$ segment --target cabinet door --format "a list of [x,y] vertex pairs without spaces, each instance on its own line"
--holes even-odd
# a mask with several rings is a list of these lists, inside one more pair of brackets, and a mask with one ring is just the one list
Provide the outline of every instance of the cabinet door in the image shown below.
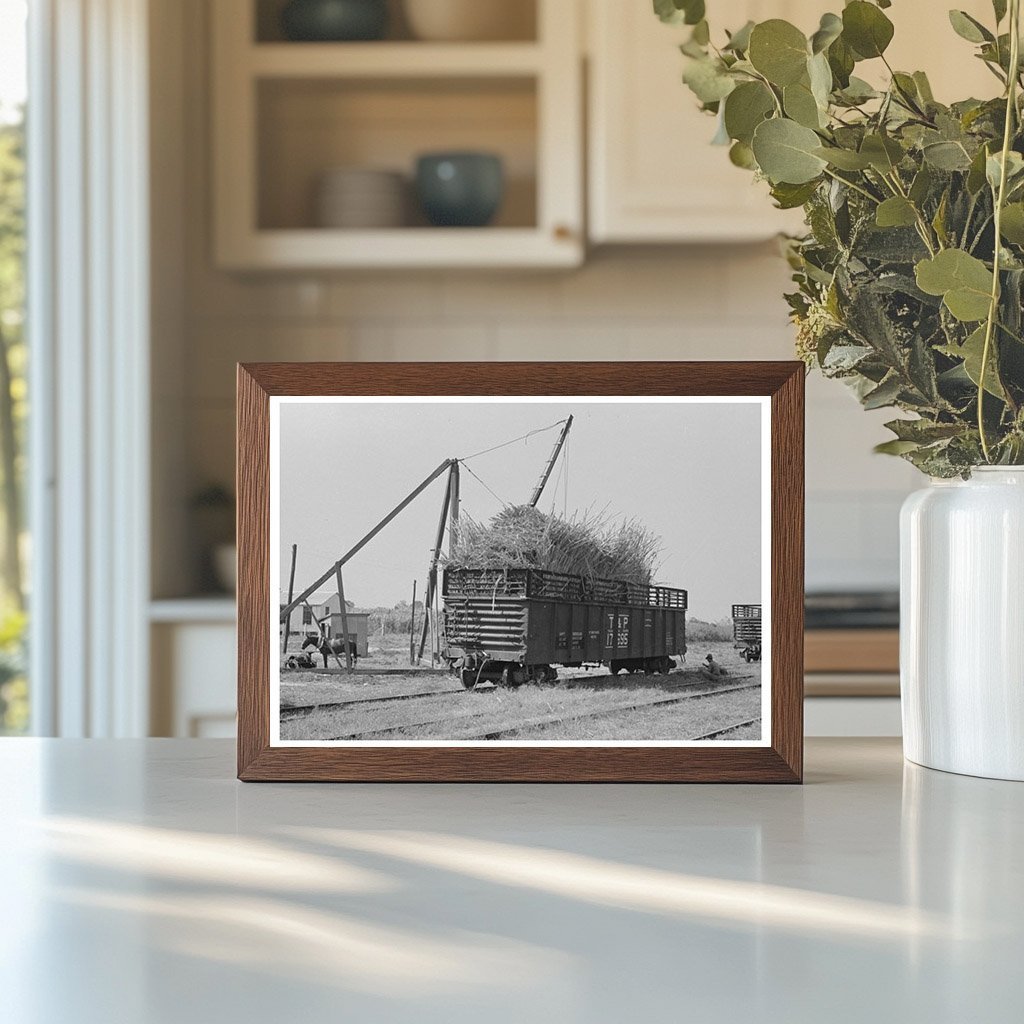
[[[798,213],[775,211],[764,183],[755,183],[750,173],[730,164],[726,148],[709,144],[716,131],[715,120],[699,111],[695,99],[680,79],[685,62],[678,49],[690,29],[660,23],[646,0],[590,0],[589,104],[589,231],[593,242],[688,242],[763,239],[782,231],[799,230],[802,220]],[[713,34],[719,38],[724,28],[736,29],[749,19],[789,17],[807,31],[823,8],[822,0],[733,0],[717,3],[708,3]],[[796,8],[807,7],[802,18]]]
[[[780,231],[799,231],[803,221],[798,211],[777,212],[767,197],[767,187],[730,163],[725,148],[709,145],[716,129],[715,120],[700,113],[691,94],[680,81],[684,63],[677,46],[688,34],[687,27],[662,25],[653,14],[649,0],[589,0],[590,52],[589,230],[592,242],[688,242],[764,239]],[[937,97],[943,101],[998,94],[998,83],[974,57],[972,45],[954,35],[945,7],[928,0],[901,0],[885,12],[895,23],[896,35],[888,55],[895,68],[928,71]],[[724,28],[737,29],[748,19],[787,18],[809,35],[825,10],[841,11],[843,3],[824,0],[708,0],[708,14],[714,38],[720,38]],[[956,4],[990,25],[993,14],[989,0],[969,0]],[[878,84],[888,76],[880,60],[860,64],[858,74]]]

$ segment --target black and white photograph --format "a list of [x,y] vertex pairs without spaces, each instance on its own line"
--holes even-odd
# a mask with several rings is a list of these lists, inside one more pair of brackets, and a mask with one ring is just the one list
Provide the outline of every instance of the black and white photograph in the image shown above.
[[280,595],[270,626],[272,745],[476,745],[611,746],[766,745],[770,733],[769,564],[769,400],[757,397],[594,398],[373,398],[351,397],[274,397],[270,411],[271,593]]

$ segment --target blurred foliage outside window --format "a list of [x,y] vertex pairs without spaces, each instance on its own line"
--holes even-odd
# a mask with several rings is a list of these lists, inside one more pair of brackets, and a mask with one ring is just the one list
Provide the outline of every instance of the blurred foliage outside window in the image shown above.
[[25,509],[26,437],[28,398],[26,383],[27,355],[25,336],[25,96],[24,91],[25,41],[23,0],[0,0],[0,734],[24,733],[29,723],[29,694],[26,667],[26,563],[28,552]]

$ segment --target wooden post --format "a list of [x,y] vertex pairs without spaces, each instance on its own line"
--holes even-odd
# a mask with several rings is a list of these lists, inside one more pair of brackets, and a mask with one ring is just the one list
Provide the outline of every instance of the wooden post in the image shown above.
[[410,625],[410,645],[409,649],[410,657],[410,666],[415,665],[415,610],[417,586],[417,582],[415,579],[413,583]]
[[[296,570],[297,548],[297,544],[293,544],[292,547],[288,594],[288,602],[291,606],[294,594],[294,583]],[[282,646],[282,654],[286,655],[290,634],[291,611],[285,617]]]
[[445,527],[448,520],[452,490],[450,475],[448,485],[445,490],[435,543],[432,554],[427,583],[425,601],[425,616],[417,660],[422,660],[424,649],[431,625],[431,617],[432,604],[437,581],[437,566],[443,544]]
[[451,492],[450,505],[450,519],[449,552],[451,555],[456,549],[458,536],[460,509],[460,469],[458,460],[453,460],[450,476],[450,488]]
[[[318,631],[322,638],[329,639],[325,637],[322,626],[322,621],[316,615],[307,599],[302,603],[309,609],[311,617],[317,626]],[[340,660],[336,652],[332,649],[331,653],[335,660],[338,664],[339,668],[343,668]]]
[[550,456],[535,487],[529,502],[531,507],[536,507],[553,470],[555,463],[568,435],[573,422],[573,418],[571,414],[567,419],[561,432],[555,443]]
[[352,659],[349,641],[347,611],[343,583],[341,567],[339,563],[336,571],[340,608],[340,615],[345,648],[346,667],[350,672],[352,668]]

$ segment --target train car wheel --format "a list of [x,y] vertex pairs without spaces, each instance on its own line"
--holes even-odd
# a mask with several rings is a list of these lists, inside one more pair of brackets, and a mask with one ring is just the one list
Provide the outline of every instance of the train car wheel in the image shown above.
[[504,670],[502,681],[508,688],[517,689],[527,681],[528,677],[527,670],[520,666],[513,664],[508,664]]
[[470,690],[475,686],[478,678],[478,673],[476,669],[463,669],[461,673],[461,682],[465,689]]

